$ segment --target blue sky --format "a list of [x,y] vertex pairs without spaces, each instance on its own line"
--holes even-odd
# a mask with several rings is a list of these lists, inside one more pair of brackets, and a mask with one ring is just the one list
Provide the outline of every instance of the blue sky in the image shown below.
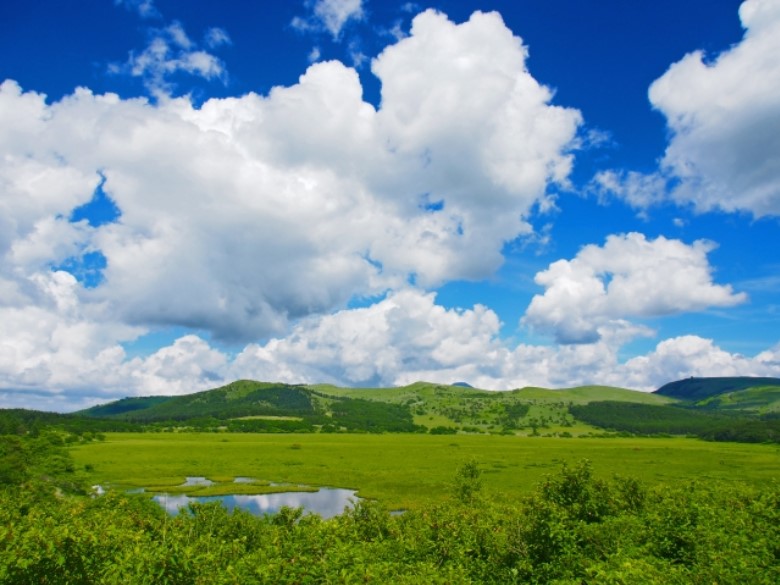
[[0,405],[69,410],[123,396],[190,393],[239,378],[365,386],[401,385],[420,379],[500,390],[531,385],[557,387],[602,383],[648,391],[683,376],[780,375],[780,222],[780,4],[776,0],[659,2],[491,1],[381,2],[377,0],[304,0],[291,2],[114,0],[32,1],[0,5],[0,400]]

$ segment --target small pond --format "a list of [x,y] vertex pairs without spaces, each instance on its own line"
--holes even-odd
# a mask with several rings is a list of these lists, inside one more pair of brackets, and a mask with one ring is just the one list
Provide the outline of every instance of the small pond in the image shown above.
[[284,506],[295,508],[302,507],[305,512],[317,514],[326,519],[341,514],[346,507],[352,507],[353,503],[359,500],[354,490],[334,488],[322,488],[316,492],[291,492],[253,495],[195,496],[163,494],[154,495],[153,499],[169,513],[173,515],[178,514],[181,508],[185,508],[192,502],[220,502],[230,511],[238,507],[256,515],[272,514],[277,512]]

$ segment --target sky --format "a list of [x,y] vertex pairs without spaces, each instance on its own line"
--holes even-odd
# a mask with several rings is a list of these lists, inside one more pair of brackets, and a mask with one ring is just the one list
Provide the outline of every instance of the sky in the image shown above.
[[11,0],[0,7],[0,406],[69,411],[126,396],[186,394],[241,379],[364,387],[463,382],[489,390],[602,384],[649,391],[686,376],[780,375],[780,0],[655,0],[432,0],[428,3],[378,0],[79,0]]

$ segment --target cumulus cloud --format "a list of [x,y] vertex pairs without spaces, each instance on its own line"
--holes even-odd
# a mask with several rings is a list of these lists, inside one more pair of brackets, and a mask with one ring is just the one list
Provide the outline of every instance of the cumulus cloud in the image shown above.
[[714,243],[698,240],[691,245],[662,237],[648,241],[642,233],[609,236],[604,246],[587,245],[573,259],[556,261],[535,277],[536,283],[546,288],[545,292],[534,297],[523,318],[523,323],[539,330],[551,332],[559,343],[588,343],[597,340],[605,330],[624,326],[624,319],[660,316],[709,308],[733,306],[746,300],[745,293],[735,293],[729,285],[718,285],[712,282],[712,270],[706,256],[714,247]]
[[335,41],[339,39],[343,29],[349,21],[361,21],[365,16],[363,8],[363,0],[308,0],[305,4],[310,13],[307,17],[297,17],[292,20],[292,27],[302,31],[319,31],[323,30],[329,32]]
[[462,380],[480,388],[502,390],[531,386],[555,388],[595,383],[652,391],[670,381],[692,376],[730,376],[735,375],[780,376],[780,344],[751,357],[725,351],[711,340],[691,335],[663,340],[648,354],[622,362],[619,357],[620,348],[638,332],[630,326],[609,330],[595,343],[548,346],[509,343],[499,336],[500,323],[496,313],[479,304],[470,309],[446,309],[435,302],[435,294],[412,289],[394,293],[370,307],[341,311],[321,320],[307,320],[296,326],[290,335],[261,344],[250,344],[226,367],[227,379],[246,378],[280,380],[292,383],[327,382],[346,386],[363,385],[394,386],[424,380],[447,384]]
[[745,32],[742,41],[711,59],[701,51],[690,53],[673,65],[649,87],[649,98],[653,106],[666,117],[671,136],[657,173],[648,175],[632,172],[609,172],[598,175],[595,180],[596,190],[624,199],[634,207],[646,208],[661,201],[670,200],[680,204],[691,205],[700,213],[715,209],[749,212],[756,217],[780,215],[780,93],[780,4],[773,0],[746,0],[738,11]]
[[[581,119],[577,111],[551,105],[551,91],[537,83],[525,68],[525,49],[496,14],[479,14],[459,26],[434,11],[416,17],[411,36],[386,49],[372,64],[382,83],[382,106],[378,110],[364,101],[357,72],[335,61],[313,64],[294,86],[274,88],[268,95],[209,100],[196,108],[188,98],[126,99],[80,89],[55,104],[8,81],[0,87],[3,120],[0,174],[5,179],[3,221],[13,228],[4,233],[6,274],[26,273],[59,263],[69,254],[100,252],[107,262],[100,285],[80,293],[81,302],[106,303],[120,319],[137,326],[175,325],[206,330],[223,339],[250,340],[285,332],[292,321],[343,306],[352,296],[381,293],[412,280],[424,287],[459,278],[483,278],[501,265],[503,244],[530,230],[523,218],[551,184],[565,182],[572,162],[568,151]],[[120,212],[119,220],[99,226],[67,225],[72,210],[90,201],[98,185]],[[191,54],[195,45],[180,26],[166,28],[165,42]],[[159,56],[133,62],[140,72],[169,71],[167,48]],[[57,242],[56,249],[44,250],[39,244]]]
[[719,347],[711,340],[692,335],[687,335],[662,341],[656,346],[655,350],[644,356],[639,356],[627,361],[620,372],[626,385],[635,384],[639,387],[658,387],[667,382],[688,377],[727,376],[780,376],[780,345],[776,345],[752,358],[728,352]]
[[[712,282],[706,242],[648,241],[641,235],[615,236],[602,248],[594,246],[541,272],[539,283],[548,290],[529,306],[528,323],[581,342],[590,335],[594,343],[557,347],[509,346],[499,338],[499,318],[488,308],[445,309],[425,289],[455,279],[485,279],[501,265],[504,245],[529,231],[528,211],[545,200],[550,186],[567,184],[580,113],[552,104],[552,91],[538,83],[526,69],[527,50],[496,14],[475,13],[468,21],[457,25],[435,10],[416,16],[409,35],[384,50],[371,64],[381,83],[381,106],[364,103],[358,73],[338,62],[315,63],[292,86],[275,88],[268,94],[209,100],[196,107],[189,98],[126,99],[81,88],[55,103],[8,80],[0,86],[0,321],[9,328],[0,341],[0,387],[40,393],[45,388],[53,402],[201,390],[240,377],[349,384],[400,384],[422,379],[504,389],[528,384],[553,386],[618,379],[629,370],[617,360],[618,347],[646,330],[630,318],[735,304],[744,297]],[[177,72],[220,77],[223,66],[202,52],[179,24],[161,29],[148,48],[126,64],[158,90]],[[122,346],[158,326],[181,326],[244,345],[235,358],[196,335],[188,335],[146,357],[129,357]],[[99,190],[119,210],[115,220],[97,225],[71,220],[74,211],[92,200]],[[93,254],[106,261],[92,287],[74,266]],[[655,360],[632,362],[633,381],[674,369]],[[757,370],[777,371],[777,349],[743,362]],[[351,298],[378,295],[383,300],[361,309],[343,310]],[[568,334],[555,313],[572,313],[579,328]],[[663,292],[650,276],[659,268],[674,281]],[[207,35],[205,47],[226,43],[217,33]],[[576,291],[567,299],[567,281]]]
[[3,324],[3,334],[0,340],[0,388],[36,390],[43,389],[53,393],[90,388],[96,390],[106,386],[117,389],[121,383],[117,369],[123,361],[124,353],[119,342],[133,339],[144,331],[115,321],[98,306],[85,306],[78,299],[79,284],[71,274],[63,271],[38,272],[26,279],[22,285],[5,281],[0,285],[14,289],[12,295],[3,295],[0,305],[0,320]]
[[436,303],[435,294],[413,289],[399,290],[369,307],[343,310],[321,319],[307,318],[298,323],[289,334],[260,344],[249,344],[233,358],[196,335],[186,335],[146,357],[128,358],[117,339],[131,340],[144,332],[111,321],[109,313],[87,315],[75,295],[77,284],[70,274],[59,272],[37,281],[38,293],[47,300],[22,310],[6,307],[0,310],[0,317],[17,333],[0,341],[0,388],[14,388],[14,395],[0,393],[3,404],[70,411],[98,401],[130,395],[183,394],[214,387],[242,377],[295,383],[330,382],[341,385],[404,385],[421,379],[446,384],[462,380],[481,388],[503,390],[531,385],[555,388],[596,382],[649,391],[667,382],[690,376],[719,375],[749,375],[780,376],[780,345],[752,357],[729,353],[707,339],[689,335],[661,341],[653,351],[625,362],[618,360],[619,349],[635,332],[614,330],[592,344],[545,346],[521,344],[513,346],[499,337],[500,321],[494,312],[478,304],[470,309],[447,309]]
[[435,304],[435,294],[412,290],[403,290],[391,294],[384,300],[366,308],[346,310],[318,319],[310,319],[299,323],[288,337],[273,340],[263,345],[251,344],[238,356],[231,368],[260,378],[310,382],[323,381],[353,385],[395,384],[405,376],[415,377],[445,368],[452,375],[474,373],[478,363],[490,360],[490,348],[498,349],[495,340],[500,324],[496,314],[479,304],[470,310],[449,310]]

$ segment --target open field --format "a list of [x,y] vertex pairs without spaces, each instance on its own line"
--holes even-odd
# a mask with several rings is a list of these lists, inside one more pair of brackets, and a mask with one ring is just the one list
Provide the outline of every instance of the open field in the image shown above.
[[555,473],[563,463],[573,464],[585,458],[592,461],[595,475],[607,478],[616,474],[635,478],[650,484],[689,480],[739,482],[760,486],[780,480],[780,450],[777,446],[727,443],[711,443],[693,439],[601,438],[560,438],[470,435],[437,436],[416,434],[320,434],[108,433],[106,441],[74,446],[71,451],[78,467],[89,469],[89,479],[95,483],[132,487],[178,485],[188,476],[203,476],[225,480],[235,477],[251,477],[262,481],[285,482],[358,489],[361,497],[378,499],[390,508],[412,508],[447,498],[455,472],[464,462],[475,459],[483,473],[486,492],[513,501],[533,489],[545,475]]

